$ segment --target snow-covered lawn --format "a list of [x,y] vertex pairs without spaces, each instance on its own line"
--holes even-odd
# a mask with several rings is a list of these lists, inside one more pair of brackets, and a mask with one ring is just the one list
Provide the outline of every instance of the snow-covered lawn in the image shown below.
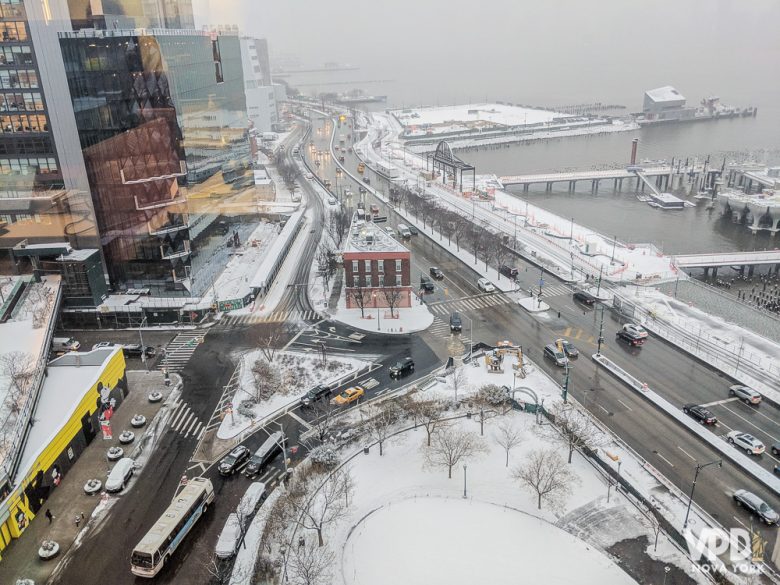
[[331,317],[335,320],[360,330],[389,334],[405,334],[425,330],[433,323],[434,317],[425,304],[420,304],[419,297],[412,292],[412,306],[407,308],[395,308],[392,318],[390,308],[383,308],[365,307],[362,312],[360,308],[347,309],[344,288],[338,303],[337,312]]
[[264,355],[261,349],[245,353],[241,358],[239,382],[232,399],[233,412],[225,416],[217,432],[217,437],[224,440],[232,438],[254,425],[259,423],[269,415],[297,401],[307,390],[317,384],[330,384],[369,365],[369,361],[351,357],[328,357],[327,363],[323,363],[318,355],[289,351],[277,352],[271,364],[277,369],[280,380],[277,391],[267,399],[259,401],[250,409],[252,417],[239,413],[238,407],[243,401],[252,399],[255,391],[256,385],[252,370],[253,364]]

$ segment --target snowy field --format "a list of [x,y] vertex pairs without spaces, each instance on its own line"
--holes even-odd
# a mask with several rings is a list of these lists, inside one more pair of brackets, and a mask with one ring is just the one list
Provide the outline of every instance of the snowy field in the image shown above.
[[[493,103],[483,103],[452,106],[432,107],[398,110],[392,112],[403,125],[408,129],[419,126],[438,126],[434,131],[445,132],[467,129],[481,125],[486,126],[519,126],[549,123],[556,118],[568,118],[572,116],[552,111]],[[408,135],[425,134],[424,130],[411,130]]]
[[343,289],[339,299],[336,313],[331,317],[335,320],[359,330],[389,334],[405,334],[425,330],[433,323],[434,317],[425,304],[420,304],[419,297],[412,292],[412,306],[407,308],[394,308],[394,316],[391,316],[390,308],[377,308],[368,306],[364,307],[363,311],[359,308],[346,308],[345,290]]
[[217,432],[217,437],[222,440],[233,438],[264,419],[269,415],[299,400],[300,396],[316,384],[330,384],[368,366],[370,361],[351,357],[328,357],[327,364],[323,364],[317,355],[291,351],[277,352],[272,361],[273,366],[278,369],[279,381],[277,392],[266,399],[258,401],[251,409],[252,416],[246,416],[238,411],[238,407],[243,401],[251,399],[256,396],[256,383],[252,370],[252,366],[258,358],[264,357],[262,350],[256,350],[245,354],[241,358],[241,367],[238,386],[232,399],[233,413],[225,416]]

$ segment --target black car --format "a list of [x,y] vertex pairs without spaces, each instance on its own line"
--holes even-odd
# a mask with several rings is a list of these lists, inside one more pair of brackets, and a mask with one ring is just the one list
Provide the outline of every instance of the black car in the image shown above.
[[389,368],[389,373],[390,377],[395,378],[399,378],[403,376],[414,372],[414,362],[411,357],[407,357],[396,363]]
[[633,347],[637,347],[641,346],[645,343],[646,337],[641,337],[629,331],[622,329],[616,333],[618,339],[623,341],[627,343]]
[[519,273],[517,269],[513,267],[501,264],[499,268],[499,273],[513,280],[516,279]]
[[412,236],[420,235],[418,230],[415,226],[411,225],[409,225],[409,230]]
[[770,446],[770,450],[772,454],[773,455],[778,456],[776,455],[780,455],[780,442],[778,442]]
[[717,423],[717,418],[708,410],[702,406],[694,404],[685,404],[682,409],[684,413],[693,418],[702,424],[713,425]]
[[236,472],[239,467],[250,458],[251,452],[246,446],[238,446],[231,451],[220,463],[218,467],[219,473],[224,476],[229,476]]
[[370,184],[370,178],[368,177],[363,177],[363,182],[366,184]]
[[[139,344],[124,344],[123,347],[123,352],[126,357],[141,357],[142,353],[142,346]],[[156,351],[154,347],[150,346],[146,346],[143,350],[143,354],[148,358],[154,357],[156,355]]]
[[573,295],[574,299],[586,305],[591,305],[595,304],[597,300],[594,296],[587,292],[583,291],[576,291]]
[[778,524],[780,520],[780,515],[758,496],[744,489],[734,491],[733,498],[738,506],[744,507],[757,516],[768,525]]
[[442,271],[437,267],[430,267],[429,272],[431,276],[435,279],[439,279],[440,280],[444,278],[444,275]]
[[460,316],[458,312],[453,312],[450,317],[450,328],[451,332],[462,332],[462,321]]
[[317,385],[300,398],[300,404],[303,406],[308,406],[321,399],[330,396],[332,391],[330,387],[325,385]]
[[425,292],[435,292],[435,286],[433,282],[429,278],[425,276],[421,276],[420,283],[420,288]]

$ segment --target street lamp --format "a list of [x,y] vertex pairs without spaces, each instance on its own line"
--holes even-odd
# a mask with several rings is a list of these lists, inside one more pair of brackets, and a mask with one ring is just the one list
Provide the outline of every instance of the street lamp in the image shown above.
[[464,485],[463,498],[467,498],[467,465],[465,464],[463,465],[464,477]]
[[468,320],[469,324],[469,337],[470,335],[469,346],[470,349],[469,354],[469,361],[471,361],[473,357],[473,322],[471,318],[464,314],[461,314],[461,318],[462,317]]
[[146,355],[145,347],[142,335],[142,329],[144,325],[147,321],[147,316],[144,316],[142,319],[138,329],[141,348],[141,358],[145,365],[147,371],[149,371],[148,359]]
[[280,428],[282,435],[280,442],[280,447],[282,448],[285,471],[286,474],[288,471],[287,455],[285,443],[286,439],[283,426],[281,422],[275,422]]
[[377,301],[377,294],[375,290],[372,294],[372,297],[377,310],[377,331],[381,331],[380,320],[380,308]]
[[722,469],[722,460],[718,459],[704,464],[696,464],[695,474],[693,480],[683,528],[684,530],[688,524],[689,515],[693,499],[694,492],[698,476],[700,471],[705,468],[713,465],[717,465]]

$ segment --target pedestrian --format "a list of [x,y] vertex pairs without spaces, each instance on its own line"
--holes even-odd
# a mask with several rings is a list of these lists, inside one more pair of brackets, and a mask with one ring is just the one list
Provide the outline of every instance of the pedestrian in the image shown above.
[[80,515],[76,515],[75,520],[75,524],[78,529],[79,526],[81,521],[81,517]]
[[50,525],[51,524],[54,517],[52,513],[48,507],[45,512],[45,516],[49,521]]

